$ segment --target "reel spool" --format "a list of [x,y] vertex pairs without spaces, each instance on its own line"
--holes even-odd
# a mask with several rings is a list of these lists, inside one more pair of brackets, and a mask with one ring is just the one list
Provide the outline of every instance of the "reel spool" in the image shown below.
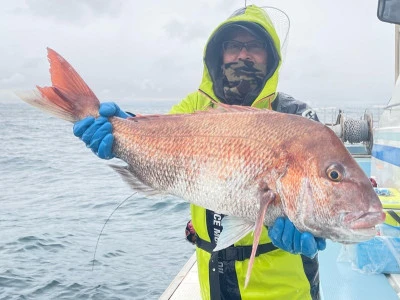
[[371,154],[373,143],[373,120],[372,116],[369,112],[365,111],[363,118],[359,120],[350,118],[345,116],[343,112],[339,112],[339,114],[336,122],[334,125],[326,124],[326,126],[333,130],[337,136],[341,139],[343,143],[347,142],[351,144],[362,143],[364,144],[367,150],[368,154]]

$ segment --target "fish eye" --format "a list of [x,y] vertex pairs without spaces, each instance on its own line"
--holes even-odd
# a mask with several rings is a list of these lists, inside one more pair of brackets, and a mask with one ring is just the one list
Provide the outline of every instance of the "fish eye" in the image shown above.
[[333,164],[326,169],[326,174],[330,180],[335,181],[333,182],[338,182],[342,181],[344,172],[344,170],[342,166],[335,164]]

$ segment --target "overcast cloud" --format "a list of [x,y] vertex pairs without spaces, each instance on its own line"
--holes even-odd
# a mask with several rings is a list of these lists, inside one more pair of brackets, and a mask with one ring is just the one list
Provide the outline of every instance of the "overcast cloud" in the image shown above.
[[[112,100],[118,103],[148,100],[179,100],[198,88],[203,70],[202,58],[204,46],[212,30],[235,10],[243,6],[245,1],[229,0],[224,1],[208,0],[188,1],[181,0],[157,1],[87,0],[83,1],[59,0],[15,0],[3,2],[0,14],[0,101],[16,101],[11,91],[32,89],[36,85],[46,85],[50,83],[46,47],[53,48],[71,63],[102,101]],[[262,6],[275,6],[285,11],[290,17],[291,25],[286,59],[281,75],[279,90],[287,93],[316,107],[326,106],[386,104],[390,97],[394,79],[394,25],[382,23],[376,17],[377,0],[343,0],[331,1],[309,0],[273,0],[267,1],[246,1]]]

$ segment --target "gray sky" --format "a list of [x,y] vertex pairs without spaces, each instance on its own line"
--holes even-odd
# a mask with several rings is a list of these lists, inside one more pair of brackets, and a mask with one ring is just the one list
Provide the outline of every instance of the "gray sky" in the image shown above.
[[[245,1],[229,0],[167,0],[128,1],[120,0],[14,0],[3,1],[0,13],[0,101],[18,101],[10,91],[32,89],[37,85],[44,86],[50,83],[46,47],[53,48],[69,61],[85,80],[101,101],[114,101],[119,103],[149,100],[172,100],[179,101],[199,86],[203,69],[202,58],[204,46],[212,30],[235,10],[243,6]],[[285,63],[280,76],[279,90],[306,102],[315,107],[328,106],[386,104],[390,98],[394,80],[394,25],[382,23],[376,18],[377,0],[340,0],[332,1],[310,0],[271,0],[267,1],[246,1],[261,6],[275,6],[285,11],[290,17],[291,25]]]

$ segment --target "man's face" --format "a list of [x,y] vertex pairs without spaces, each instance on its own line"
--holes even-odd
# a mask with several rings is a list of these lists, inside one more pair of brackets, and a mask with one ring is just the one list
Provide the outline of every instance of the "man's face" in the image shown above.
[[[244,47],[239,43],[231,43],[228,41],[225,42],[223,49],[223,64],[229,63],[236,62],[240,59],[247,59],[253,61],[254,63],[267,64],[267,53],[264,43],[258,40],[251,34],[247,32],[243,31],[238,31],[230,40],[243,43],[247,43],[248,47]],[[239,52],[240,46],[242,48]],[[260,46],[264,46],[264,47],[260,48]]]

